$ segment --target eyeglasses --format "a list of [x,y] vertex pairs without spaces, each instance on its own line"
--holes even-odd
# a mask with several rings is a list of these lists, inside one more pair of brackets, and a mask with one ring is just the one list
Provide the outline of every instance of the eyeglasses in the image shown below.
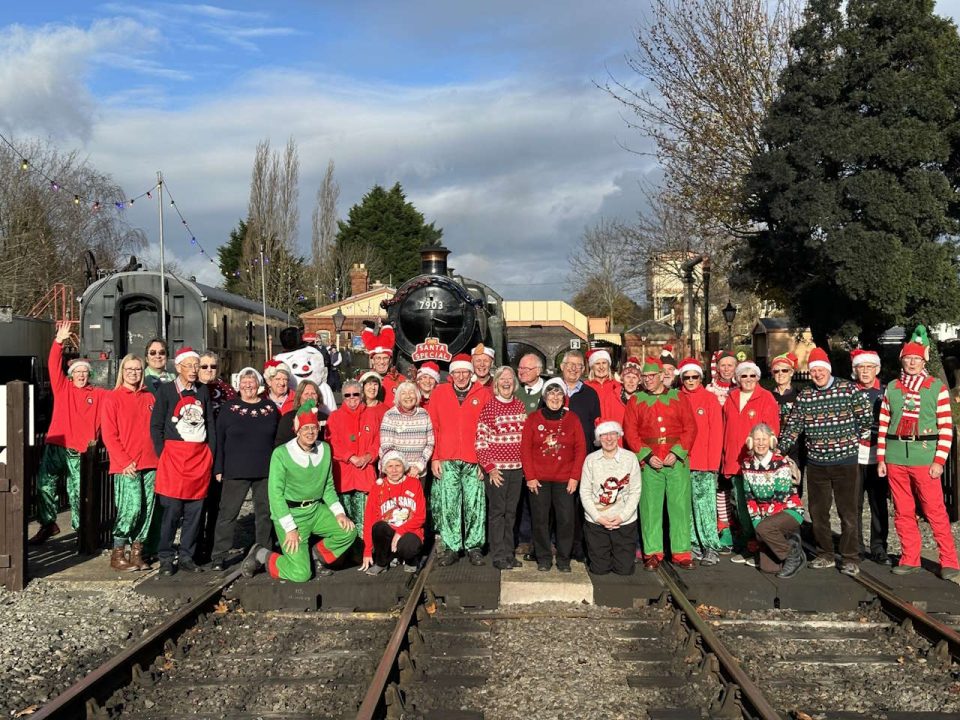
[[212,364],[208,365],[199,365],[200,369],[208,370],[209,369],[218,369],[218,365],[216,364]]
[[166,351],[162,350],[150,350],[148,353],[149,356],[164,356],[166,355]]
[[576,363],[568,362],[563,364],[564,367],[569,367],[573,369],[583,369],[584,365],[581,363]]
[[772,374],[788,374],[793,371],[789,369],[773,369],[775,370],[771,370]]
[[142,368],[140,367],[125,367],[123,370],[124,373],[142,373]]
[[200,366],[198,363],[181,363],[179,367],[188,370],[198,370]]
[[757,379],[759,375],[753,374],[744,374],[739,376],[740,379]]
[[532,367],[528,367],[518,366],[518,370],[523,371],[536,371],[540,368],[536,366]]
[[360,393],[343,393],[342,396],[344,398],[349,398],[354,397],[358,398],[362,396]]
[[699,380],[701,376],[697,375],[687,375],[689,376],[683,376],[682,379],[684,382],[691,381]]

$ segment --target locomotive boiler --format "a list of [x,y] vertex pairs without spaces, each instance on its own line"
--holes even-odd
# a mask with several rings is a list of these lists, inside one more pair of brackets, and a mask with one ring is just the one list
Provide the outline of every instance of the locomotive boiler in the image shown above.
[[396,335],[396,361],[402,371],[411,364],[433,359],[444,367],[455,354],[466,352],[479,344],[494,348],[497,364],[507,363],[506,328],[503,314],[502,297],[486,284],[451,273],[447,266],[448,249],[442,246],[431,246],[421,250],[421,274],[402,284],[392,299],[381,302]]

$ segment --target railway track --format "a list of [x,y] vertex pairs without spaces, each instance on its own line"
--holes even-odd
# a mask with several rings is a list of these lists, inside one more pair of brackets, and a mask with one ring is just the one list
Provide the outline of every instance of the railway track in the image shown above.
[[[246,613],[222,600],[222,593],[240,574],[235,573],[39,710],[33,717],[42,718],[290,718],[424,719],[465,720],[583,716],[663,719],[702,718],[907,718],[922,709],[925,720],[960,719],[960,681],[958,632],[898,597],[887,585],[863,572],[858,579],[876,598],[874,606],[841,619],[788,613],[713,613],[689,601],[681,579],[668,564],[657,571],[665,592],[649,607],[626,609],[558,605],[468,613],[439,607],[430,589],[433,553],[414,580],[400,613]],[[935,708],[917,700],[902,680],[911,677],[944,700]]]

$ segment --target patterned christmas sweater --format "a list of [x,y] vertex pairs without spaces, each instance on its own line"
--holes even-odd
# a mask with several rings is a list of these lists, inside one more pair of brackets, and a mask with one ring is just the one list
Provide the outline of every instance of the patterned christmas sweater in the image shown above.
[[869,441],[873,419],[869,400],[852,382],[834,377],[827,386],[820,388],[814,385],[803,389],[799,394],[780,437],[780,450],[785,454],[789,453],[801,432],[805,433],[809,464],[817,465],[834,465],[857,464],[861,440]]
[[636,522],[642,482],[640,466],[635,454],[622,448],[618,448],[613,457],[606,457],[602,449],[588,455],[583,464],[579,493],[587,521],[597,524],[601,516],[609,518],[620,516],[622,526]]
[[520,447],[524,425],[527,418],[525,405],[519,398],[513,398],[506,401],[495,395],[482,408],[478,421],[475,445],[478,461],[484,472],[488,473],[495,468],[502,470],[521,469],[522,461]]
[[528,417],[524,427],[521,444],[522,467],[527,481],[535,479],[541,482],[567,482],[571,479],[580,478],[586,453],[586,446],[580,421],[572,411],[563,408],[558,414],[544,407]]
[[420,480],[408,475],[395,484],[384,478],[378,478],[368,495],[364,516],[364,556],[372,559],[373,544],[372,531],[374,523],[385,521],[398,534],[414,533],[422,542],[424,535],[423,527],[426,515],[426,503]]
[[769,451],[763,458],[751,456],[742,463],[742,470],[746,506],[754,527],[764,518],[782,512],[786,512],[799,522],[803,521],[803,504],[793,484],[791,469],[786,459],[781,455]]
[[380,427],[380,457],[390,450],[395,450],[401,453],[410,467],[416,469],[418,474],[423,472],[427,467],[433,454],[435,440],[432,422],[428,412],[422,406],[409,413],[396,408],[391,408],[384,414]]

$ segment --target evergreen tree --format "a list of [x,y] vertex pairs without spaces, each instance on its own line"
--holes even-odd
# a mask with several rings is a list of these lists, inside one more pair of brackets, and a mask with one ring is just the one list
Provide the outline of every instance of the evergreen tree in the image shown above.
[[419,251],[422,247],[439,244],[443,229],[435,228],[434,223],[426,224],[424,217],[406,198],[400,184],[396,183],[389,191],[376,184],[362,199],[360,203],[350,208],[347,221],[338,221],[337,245],[342,249],[359,246],[366,246],[373,249],[381,258],[387,275],[383,280],[390,281],[396,286],[419,273],[420,262]]
[[230,231],[228,242],[218,248],[219,267],[224,280],[223,286],[227,291],[240,294],[244,285],[241,278],[242,269],[243,245],[247,230],[246,222],[241,218],[237,227]]
[[766,148],[755,157],[746,181],[745,207],[758,229],[749,239],[749,249],[741,263],[741,283],[783,304],[799,321],[809,324],[821,344],[831,332],[859,333],[863,342],[874,343],[878,334],[891,325],[956,321],[960,312],[960,285],[957,274],[958,188],[960,165],[960,41],[953,23],[933,15],[933,0],[848,0],[844,16],[840,0],[810,0],[803,23],[793,37],[794,56],[781,78],[782,93],[772,106],[761,131]]

